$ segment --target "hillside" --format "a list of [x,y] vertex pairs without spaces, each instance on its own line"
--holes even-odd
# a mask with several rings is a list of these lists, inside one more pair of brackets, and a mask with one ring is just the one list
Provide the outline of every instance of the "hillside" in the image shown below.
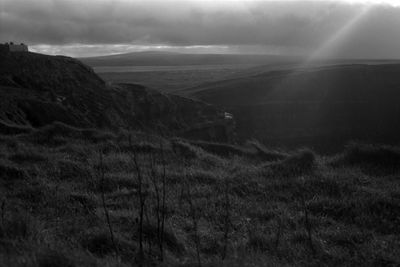
[[1,128],[5,131],[13,125],[31,127],[41,127],[56,121],[79,127],[117,129],[121,128],[154,130],[162,128],[164,131],[183,135],[197,128],[203,138],[228,140],[232,126],[231,121],[225,120],[224,112],[208,104],[172,95],[162,94],[139,85],[129,85],[125,84],[115,85],[107,84],[94,73],[92,69],[75,59],[61,56],[49,56],[32,53],[10,53],[2,52],[0,56],[0,91],[1,95],[0,106],[0,118]]
[[74,59],[65,57],[54,57],[31,53],[2,53],[0,64],[0,83],[2,94],[1,117],[5,122],[29,124],[33,126],[42,126],[55,120],[59,120],[74,125],[93,125],[101,122],[110,123],[110,118],[100,111],[109,106],[108,99],[110,95],[103,81],[87,66]]
[[[400,173],[400,147],[353,143],[334,155],[319,154],[309,149],[294,150],[270,149],[254,139],[240,145],[230,142],[235,133],[235,121],[221,109],[197,100],[161,93],[136,84],[106,84],[88,67],[76,60],[64,57],[53,57],[29,53],[1,54],[0,74],[0,266],[20,267],[137,266],[384,266],[400,266],[400,189],[398,180]],[[285,85],[282,91],[267,90],[267,98],[259,97],[259,106],[267,99],[298,101],[308,99],[319,101],[326,99],[319,90],[293,90],[310,76],[317,84],[325,82],[332,68],[294,74],[279,72],[250,76],[247,81],[264,79],[265,85]],[[226,107],[248,109],[255,99],[242,97],[241,102],[212,94],[224,92],[224,81],[217,83],[222,90],[198,90],[195,95],[202,98],[219,99]],[[388,100],[391,91],[397,88],[397,80],[386,77],[388,70],[373,73],[377,84],[384,83],[386,87],[376,101]],[[323,92],[337,102],[347,97],[352,100],[357,96],[346,90],[336,91],[334,84]],[[242,86],[252,84],[257,96],[264,91],[253,81]],[[345,71],[339,77],[354,77],[357,69],[348,76],[346,68],[340,68]],[[357,100],[368,99],[369,86]],[[270,116],[287,118],[287,113],[277,112]],[[294,114],[304,115],[304,111],[299,107]],[[242,119],[249,115],[244,112],[236,115]],[[282,77],[289,77],[294,80],[284,82]],[[243,92],[234,90],[238,97]]]
[[269,150],[255,142],[242,146],[168,138],[135,132],[125,132],[118,135],[97,130],[88,131],[56,123],[31,132],[17,135],[0,135],[0,197],[1,204],[0,243],[0,266],[138,266],[141,261],[147,266],[396,266],[400,264],[399,252],[400,218],[400,188],[398,183],[400,160],[399,148],[353,144],[341,153],[331,157],[320,156],[309,150],[286,152]]
[[305,145],[322,146],[326,149],[353,139],[382,142],[399,142],[400,126],[398,119],[400,112],[398,104],[400,100],[400,64],[374,65],[353,64],[295,70],[287,70],[271,71],[220,81],[207,83],[187,90],[186,93],[191,96],[227,109],[235,115],[240,136],[246,138],[253,136],[269,144],[294,146]]

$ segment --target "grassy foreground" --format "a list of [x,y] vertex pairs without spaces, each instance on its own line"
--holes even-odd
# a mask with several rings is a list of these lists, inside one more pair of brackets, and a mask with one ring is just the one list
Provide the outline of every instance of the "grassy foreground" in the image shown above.
[[255,141],[242,146],[190,141],[146,135],[138,132],[117,134],[77,129],[59,123],[37,130],[27,129],[18,135],[0,135],[0,266],[136,266],[140,265],[183,266],[335,266],[400,266],[400,150],[392,147],[352,144],[343,153],[328,157],[317,155],[308,149],[292,152],[269,151]]

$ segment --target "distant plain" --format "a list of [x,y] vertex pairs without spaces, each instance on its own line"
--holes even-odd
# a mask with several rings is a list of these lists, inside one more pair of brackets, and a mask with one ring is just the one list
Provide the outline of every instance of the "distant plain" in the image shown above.
[[[253,62],[230,64],[206,64],[176,65],[151,65],[147,61],[143,63],[145,65],[127,65],[123,63],[120,65],[113,61],[108,65],[108,61],[92,63],[89,59],[86,63],[91,66],[98,75],[106,81],[112,83],[130,83],[141,84],[147,87],[163,92],[174,93],[187,96],[190,96],[189,89],[211,81],[217,81],[259,74],[264,72],[280,70],[294,70],[297,68],[306,67],[299,61],[294,59],[290,60],[284,59],[281,61],[275,59],[270,62]],[[373,65],[388,64],[399,64],[400,60],[338,60],[334,61],[327,61],[306,65],[310,67],[349,64],[369,64]]]
[[107,82],[118,83],[131,83],[140,84],[153,89],[164,92],[171,92],[182,91],[182,89],[197,86],[207,81],[215,81],[220,80],[234,76],[238,74],[242,71],[257,66],[252,64],[238,64],[234,65],[195,65],[173,66],[100,66],[94,67],[94,71]]

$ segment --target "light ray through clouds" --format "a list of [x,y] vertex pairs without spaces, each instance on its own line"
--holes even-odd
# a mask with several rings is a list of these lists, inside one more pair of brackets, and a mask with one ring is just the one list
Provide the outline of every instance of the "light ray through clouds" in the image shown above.
[[93,0],[94,5],[81,5],[79,0],[42,0],[53,5],[43,5],[42,1],[10,0],[0,0],[0,42],[14,41],[28,43],[32,51],[50,54],[63,54],[76,57],[96,56],[148,50],[200,53],[267,54],[308,58],[307,63],[326,58],[374,58],[385,59],[400,58],[398,26],[400,22],[400,0],[274,0]]
[[[369,13],[372,7],[371,5],[365,5],[360,11],[360,12],[349,21],[335,33],[319,48],[314,52],[311,55],[304,63],[305,66],[313,63],[320,60],[329,58],[330,57],[335,57],[335,48],[340,50],[340,46],[344,43],[351,33],[355,31],[364,17]],[[340,51],[336,51],[337,52],[341,53]]]
[[[371,5],[366,5],[362,7],[362,8],[358,14],[357,14],[339,29],[313,53],[304,61],[298,65],[293,67],[293,71],[273,90],[279,94],[280,91],[290,87],[284,85],[288,83],[290,84],[294,82],[296,78],[296,74],[300,73],[310,68],[317,67],[322,65],[323,67],[324,63],[323,60],[329,59],[329,56],[335,56],[335,48],[340,50],[340,46],[345,42],[345,39],[349,37],[349,34],[355,32],[362,21],[368,14],[373,6]],[[322,105],[322,102],[318,104]],[[317,120],[317,117],[313,118]]]

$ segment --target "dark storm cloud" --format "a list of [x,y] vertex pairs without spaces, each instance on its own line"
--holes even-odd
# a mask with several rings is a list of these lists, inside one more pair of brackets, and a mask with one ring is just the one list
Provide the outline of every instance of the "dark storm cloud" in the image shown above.
[[[260,45],[290,48],[311,52],[322,45],[361,11],[363,5],[353,5],[336,2],[266,2],[260,1],[226,2],[222,4],[200,1],[109,1],[95,0],[91,1],[71,0],[1,0],[0,29],[0,41],[12,40],[23,41],[33,44],[47,44],[60,45],[76,43],[87,44],[160,44],[180,46],[201,45],[224,45],[237,46]],[[400,44],[400,36],[398,26],[400,22],[400,9],[390,6],[380,6],[372,7],[363,19],[364,23],[359,25],[352,35],[347,36],[346,44],[342,44],[345,54],[359,53],[366,54],[375,49],[384,55],[400,55],[397,48]]]

